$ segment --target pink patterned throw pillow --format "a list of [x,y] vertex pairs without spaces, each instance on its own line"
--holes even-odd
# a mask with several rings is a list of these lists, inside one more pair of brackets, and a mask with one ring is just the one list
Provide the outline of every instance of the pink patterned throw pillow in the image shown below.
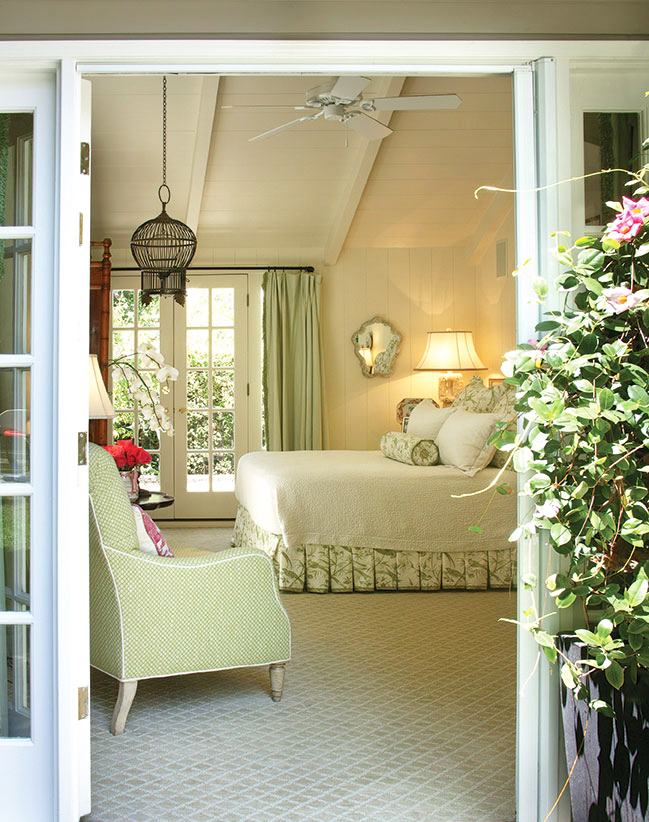
[[160,556],[165,557],[173,557],[174,555],[167,543],[163,535],[147,512],[137,505],[133,505],[133,509],[135,517],[139,544],[140,549],[149,553],[155,553]]

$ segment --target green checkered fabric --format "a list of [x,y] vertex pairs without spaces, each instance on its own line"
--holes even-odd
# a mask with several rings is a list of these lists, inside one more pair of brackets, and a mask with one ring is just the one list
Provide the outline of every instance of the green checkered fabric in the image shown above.
[[89,449],[90,492],[90,562],[91,664],[120,680],[128,680],[282,662],[290,658],[290,624],[279,599],[272,562],[261,550],[246,548],[237,548],[216,553],[174,547],[173,559],[139,551],[132,510],[112,457],[103,448],[90,444]]

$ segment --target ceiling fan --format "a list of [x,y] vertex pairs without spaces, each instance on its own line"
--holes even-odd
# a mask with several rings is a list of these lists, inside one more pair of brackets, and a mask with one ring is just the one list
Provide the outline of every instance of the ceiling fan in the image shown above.
[[249,142],[265,139],[302,122],[321,118],[338,121],[371,140],[381,139],[391,134],[392,130],[368,114],[380,111],[454,109],[460,105],[461,100],[456,94],[448,94],[373,98],[363,98],[362,91],[372,82],[369,78],[357,76],[343,76],[308,90],[305,105],[293,106],[294,110],[316,110],[315,113],[306,115],[250,138]]

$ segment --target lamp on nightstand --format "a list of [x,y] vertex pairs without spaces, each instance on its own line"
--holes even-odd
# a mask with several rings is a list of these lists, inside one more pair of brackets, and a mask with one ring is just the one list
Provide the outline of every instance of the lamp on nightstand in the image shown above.
[[475,349],[472,332],[468,331],[455,331],[448,330],[440,332],[428,332],[425,352],[415,370],[439,371],[444,372],[439,378],[439,395],[440,405],[449,406],[462,388],[462,377],[460,372],[468,370],[473,371],[488,369],[480,359]]

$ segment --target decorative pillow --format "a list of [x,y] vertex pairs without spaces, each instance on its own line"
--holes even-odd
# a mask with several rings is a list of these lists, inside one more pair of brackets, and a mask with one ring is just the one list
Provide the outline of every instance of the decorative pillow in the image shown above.
[[500,418],[498,414],[474,413],[460,408],[446,420],[440,430],[436,440],[439,449],[440,463],[455,466],[470,476],[474,475],[488,465],[496,449],[494,445],[489,445],[488,440],[496,429],[496,425]]
[[457,411],[455,407],[441,408],[437,407],[431,399],[426,399],[415,406],[410,415],[408,422],[407,433],[416,436],[436,440],[440,429],[447,419]]
[[437,464],[439,457],[439,451],[433,440],[399,432],[388,432],[382,436],[380,446],[382,452],[386,457],[400,462],[417,466],[429,466]]
[[161,532],[147,512],[137,505],[132,506],[135,518],[139,547],[143,551],[165,557],[173,557],[174,555]]
[[[407,431],[408,420],[411,413],[415,406],[421,402],[426,398],[404,398],[399,403],[397,407],[397,421],[401,426],[403,432]],[[430,399],[434,406],[438,407],[438,404],[434,400]]]
[[[503,421],[515,420],[516,414],[514,407],[516,391],[516,387],[504,383],[489,387],[484,385],[480,376],[475,375],[457,396],[452,406],[479,413],[492,413],[498,415],[499,419]],[[503,451],[495,450],[493,457],[490,464],[499,468],[503,467],[508,457],[508,453]],[[516,428],[515,421],[511,429],[515,432]]]

